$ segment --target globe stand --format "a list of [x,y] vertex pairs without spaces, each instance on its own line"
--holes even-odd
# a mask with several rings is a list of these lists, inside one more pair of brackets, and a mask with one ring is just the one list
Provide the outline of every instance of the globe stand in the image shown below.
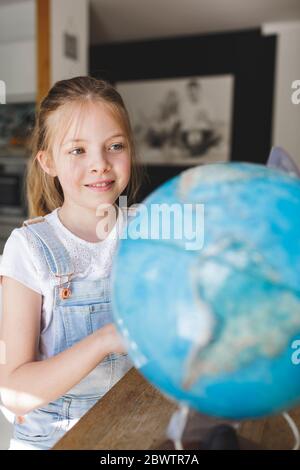
[[257,444],[253,442],[238,436],[237,430],[239,426],[239,422],[224,420],[205,415],[182,405],[172,416],[167,429],[166,435],[168,440],[165,441],[160,448],[167,450],[175,449],[178,450],[197,450],[251,450],[262,449]]

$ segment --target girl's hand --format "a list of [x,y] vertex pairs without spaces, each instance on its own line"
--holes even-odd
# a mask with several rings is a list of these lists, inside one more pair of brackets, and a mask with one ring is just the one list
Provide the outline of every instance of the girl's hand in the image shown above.
[[121,336],[118,332],[114,324],[110,323],[99,329],[99,333],[101,334],[102,340],[106,342],[107,348],[107,354],[112,353],[127,353],[127,350]]

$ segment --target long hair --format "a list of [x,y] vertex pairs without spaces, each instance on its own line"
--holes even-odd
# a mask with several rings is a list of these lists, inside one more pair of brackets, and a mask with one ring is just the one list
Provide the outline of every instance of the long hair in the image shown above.
[[[49,157],[53,159],[53,144],[58,128],[54,123],[53,119],[58,110],[62,110],[68,105],[83,105],[89,102],[100,101],[107,104],[122,127],[127,138],[131,159],[131,176],[125,192],[128,199],[128,205],[134,204],[141,182],[142,170],[137,161],[133,134],[128,113],[121,96],[113,86],[106,81],[86,76],[81,76],[56,82],[47,95],[41,102],[36,112],[35,125],[31,137],[30,145],[31,157],[28,164],[26,186],[28,206],[30,217],[43,216],[52,211],[63,204],[64,200],[63,190],[57,177],[52,177],[43,171],[37,158],[38,151],[45,151]],[[63,120],[63,112],[59,116],[58,125],[60,130],[69,124]]]

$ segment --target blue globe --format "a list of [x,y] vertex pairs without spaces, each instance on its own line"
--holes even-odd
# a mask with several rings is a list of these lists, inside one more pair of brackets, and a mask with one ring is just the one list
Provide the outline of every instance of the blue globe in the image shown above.
[[247,419],[272,414],[294,407],[300,400],[300,180],[281,171],[254,164],[230,162],[200,166],[189,169],[164,184],[147,197],[131,218],[120,241],[112,272],[112,300],[115,321],[127,345],[133,363],[147,379],[167,396],[208,415],[232,419]]

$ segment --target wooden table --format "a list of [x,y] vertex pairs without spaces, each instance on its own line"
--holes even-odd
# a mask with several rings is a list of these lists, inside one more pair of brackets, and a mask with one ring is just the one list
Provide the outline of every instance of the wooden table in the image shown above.
[[[93,450],[132,450],[171,449],[170,441],[166,441],[165,431],[171,416],[177,408],[177,404],[164,396],[146,381],[136,369],[132,368],[89,412],[85,414],[73,428],[60,439],[53,449],[58,450],[82,450],[86,449]],[[280,415],[272,418],[242,422],[239,430],[240,442],[247,442],[248,439],[264,449],[290,449],[293,444],[293,438],[285,420]],[[300,428],[300,407],[290,413]],[[186,449],[194,449],[200,448],[195,446],[187,445]]]

